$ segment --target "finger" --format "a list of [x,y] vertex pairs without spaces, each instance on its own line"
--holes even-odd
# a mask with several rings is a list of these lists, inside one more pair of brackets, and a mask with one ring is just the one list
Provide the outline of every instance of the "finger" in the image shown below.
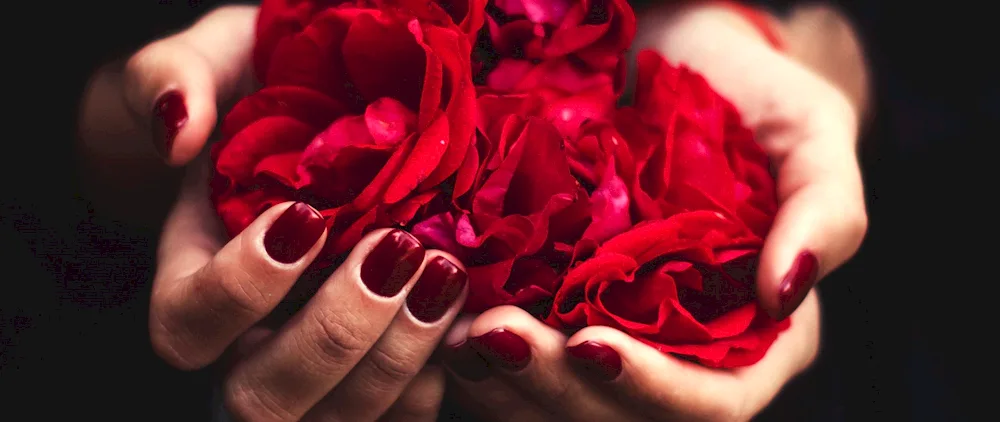
[[251,328],[237,338],[229,350],[223,356],[223,373],[227,373],[234,368],[236,364],[250,355],[273,337],[276,331],[259,325]]
[[257,8],[246,6],[226,6],[211,12],[185,31],[149,44],[130,58],[125,67],[124,84],[124,100],[140,123],[150,125],[157,148],[169,164],[176,165],[184,164],[194,158],[202,148],[213,130],[217,119],[217,105],[247,88],[252,81],[249,71],[250,54],[253,44],[254,28]]
[[812,137],[793,148],[778,164],[778,192],[780,208],[761,253],[757,282],[758,296],[763,307],[776,319],[784,319],[796,309],[816,282],[854,255],[859,247],[867,229],[867,218],[860,172],[852,143],[841,139],[852,135],[844,128],[822,127],[817,129],[816,137]]
[[267,210],[240,234],[215,253],[219,242],[217,235],[217,217],[212,214],[206,198],[198,195],[195,188],[182,193],[176,208],[166,222],[159,252],[159,265],[152,292],[150,308],[150,331],[153,346],[157,353],[174,366],[184,369],[200,368],[215,360],[236,338],[273,309],[320,250],[325,239],[325,223],[319,213],[304,203],[282,203]]
[[522,309],[510,305],[489,310],[480,315],[469,328],[469,345],[487,361],[492,374],[521,392],[522,396],[530,398],[541,408],[559,419],[568,420],[611,420],[621,416],[622,411],[599,395],[597,390],[578,376],[567,363],[565,349],[566,337],[558,331],[545,325]]
[[451,322],[460,310],[466,295],[467,275],[457,259],[441,251],[427,251],[426,262],[417,280],[407,295],[405,305],[396,315],[392,322],[371,349],[341,382],[307,414],[307,421],[351,421],[374,420],[389,408],[413,377],[421,370],[447,330]]
[[601,326],[592,326],[584,329],[571,337],[567,343],[567,352],[578,369],[579,373],[588,375],[593,384],[602,388],[618,399],[622,406],[653,420],[693,420],[736,421],[747,420],[743,413],[745,392],[741,382],[730,372],[715,370],[680,360],[656,350],[613,328]]
[[383,229],[372,232],[358,243],[342,265],[338,267],[303,308],[263,347],[239,364],[231,373],[224,386],[224,398],[230,411],[247,420],[298,420],[348,374],[376,342],[393,320],[424,264],[425,251],[417,240],[404,231]]
[[780,334],[767,353],[762,359],[752,366],[736,369],[735,374],[744,386],[745,396],[743,406],[745,414],[750,417],[766,407],[788,381],[806,369],[815,359],[819,351],[820,333],[820,312],[818,296],[814,290],[807,296],[800,307],[793,314],[792,324],[789,329]]
[[475,319],[476,315],[462,315],[451,327],[445,337],[441,355],[453,382],[455,388],[449,388],[449,393],[462,408],[479,416],[482,420],[528,422],[543,422],[552,420],[552,416],[532,401],[524,397],[520,392],[497,377],[492,377],[487,362],[475,351],[467,340],[470,327]]
[[234,353],[238,360],[246,357],[256,350],[267,341],[271,339],[276,331],[265,327],[255,327],[250,329],[236,340],[234,347]]
[[446,380],[443,368],[430,365],[423,368],[417,376],[415,376],[397,400],[383,416],[377,420],[383,422],[433,422],[437,420],[438,415],[445,392]]
[[[470,385],[467,381],[455,379],[455,383],[458,387],[449,390],[456,402],[460,404],[463,410],[475,416],[472,420],[477,420],[501,422],[549,422],[557,419],[528,399],[519,391],[496,378],[492,378]],[[466,415],[462,414],[457,418],[451,420],[466,420]]]

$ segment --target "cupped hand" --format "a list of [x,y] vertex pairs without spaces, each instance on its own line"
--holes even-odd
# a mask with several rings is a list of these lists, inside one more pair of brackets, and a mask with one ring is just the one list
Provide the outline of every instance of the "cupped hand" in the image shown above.
[[467,292],[465,271],[455,258],[437,250],[425,250],[416,239],[401,230],[377,230],[365,237],[301,309],[276,331],[256,325],[279,304],[320,251],[327,235],[324,222],[319,213],[304,203],[284,203],[270,208],[238,236],[227,242],[208,199],[205,166],[195,166],[165,226],[159,252],[150,308],[150,333],[155,351],[171,364],[182,369],[198,369],[218,359],[232,345],[236,360],[223,383],[226,407],[241,420],[258,421],[322,420],[326,421],[435,420],[445,382],[440,368],[424,365],[463,304]]
[[808,295],[794,315],[790,329],[782,333],[762,360],[751,366],[729,371],[706,368],[662,353],[610,327],[589,327],[569,337],[545,325],[524,311],[514,307],[495,308],[477,316],[461,316],[445,337],[445,364],[459,387],[449,391],[472,411],[485,420],[526,422],[558,420],[587,421],[745,421],[757,414],[775,397],[785,383],[810,365],[818,352],[820,315],[817,296],[813,293]]
[[[860,49],[848,31],[835,31],[827,39],[813,31],[802,31],[810,26],[774,20],[792,52],[787,54],[777,50],[739,13],[716,2],[703,2],[677,9],[672,7],[642,17],[635,49],[652,48],[660,51],[672,63],[683,63],[703,74],[712,86],[740,110],[745,125],[753,130],[759,143],[769,155],[776,176],[779,210],[761,253],[757,283],[757,295],[761,304],[775,318],[784,319],[799,306],[817,281],[853,256],[860,246],[867,228],[867,217],[862,179],[856,152],[859,126],[859,110],[864,107],[864,64]],[[828,55],[827,60],[815,60],[816,55]],[[795,57],[803,52],[808,52],[809,57]]]
[[[253,421],[325,420],[329,421],[434,420],[443,394],[444,378],[442,368],[424,365],[465,300],[466,273],[457,260],[439,251],[425,249],[409,234],[396,230],[378,230],[363,238],[343,263],[328,277],[300,311],[275,331],[260,324],[284,299],[320,251],[327,235],[324,221],[318,212],[304,203],[283,203],[268,209],[237,237],[228,241],[209,200],[208,165],[202,152],[217,123],[218,111],[252,90],[249,63],[256,7],[227,7],[212,11],[187,30],[147,45],[126,61],[117,78],[108,79],[111,90],[90,89],[82,110],[81,135],[100,145],[110,146],[112,161],[121,161],[114,142],[119,133],[133,143],[138,139],[152,140],[168,165],[191,163],[179,196],[165,223],[158,253],[158,266],[151,297],[149,326],[153,349],[171,365],[183,369],[198,369],[218,360],[227,349],[233,352],[223,389],[226,406],[237,419]],[[109,93],[119,92],[118,101],[100,102]]]
[[81,167],[80,177],[87,196],[98,212],[109,214],[122,221],[148,225],[159,225],[175,193],[182,172],[171,168],[187,164],[203,151],[222,113],[237,100],[253,91],[255,82],[251,73],[250,60],[254,37],[257,8],[248,6],[225,6],[209,12],[188,28],[148,44],[129,57],[103,66],[93,74],[82,96],[78,118],[78,145]]

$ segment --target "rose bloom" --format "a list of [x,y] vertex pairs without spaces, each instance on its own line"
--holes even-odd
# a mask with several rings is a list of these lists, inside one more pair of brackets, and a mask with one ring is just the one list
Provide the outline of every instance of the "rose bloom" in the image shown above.
[[540,118],[493,114],[501,121],[491,125],[494,129],[479,137],[480,167],[476,181],[468,196],[459,201],[457,210],[436,215],[415,225],[413,233],[427,245],[453,253],[465,262],[470,279],[470,293],[465,306],[466,311],[480,312],[491,307],[508,304],[519,305],[541,316],[547,315],[553,294],[568,266],[576,257],[591,252],[598,243],[631,227],[625,183],[616,176],[613,167],[603,174],[603,179],[595,186],[583,186],[574,175],[561,136],[553,124]]
[[672,66],[654,52],[640,53],[635,106],[620,110],[615,123],[625,147],[599,142],[575,143],[569,153],[577,168],[601,169],[610,158],[615,160],[629,192],[634,218],[641,223],[601,245],[593,255],[571,269],[558,289],[548,323],[561,328],[579,328],[590,325],[613,326],[665,352],[686,356],[712,367],[736,367],[756,363],[788,322],[775,322],[758,305],[753,292],[757,258],[777,208],[773,179],[768,171],[768,160],[748,129],[742,126],[737,110],[713,90],[702,77],[685,68]]
[[693,211],[675,215],[663,220],[645,222],[603,244],[592,257],[580,263],[569,271],[555,296],[554,308],[546,322],[558,328],[581,328],[585,326],[602,325],[617,328],[661,351],[691,358],[707,366],[728,368],[751,365],[762,358],[779,333],[789,326],[789,320],[776,322],[762,310],[754,299],[753,288],[756,263],[762,240],[741,223],[712,211]]
[[564,138],[574,138],[580,135],[581,128],[588,122],[611,122],[614,117],[616,95],[608,84],[598,85],[573,93],[560,89],[556,86],[542,86],[520,93],[501,94],[483,93],[477,99],[478,120],[477,127],[484,133],[496,133],[505,121],[495,116],[514,115],[525,117],[539,117],[553,124]]
[[642,220],[661,219],[682,211],[708,209],[720,212],[747,225],[752,231],[762,237],[766,234],[777,210],[775,186],[766,154],[755,141],[752,131],[742,125],[739,113],[734,106],[714,91],[703,77],[682,66],[672,66],[656,53],[644,50],[638,56],[638,74],[634,105],[619,111],[617,125],[627,141],[636,169],[629,183],[638,218]]
[[[558,81],[565,85],[593,84],[594,74],[612,76],[615,91],[619,92],[624,83],[625,68],[622,56],[631,44],[635,34],[636,24],[634,13],[626,0],[494,0],[487,5],[487,31],[477,42],[476,61],[477,83],[490,88],[493,92],[525,92],[539,85],[540,80]],[[608,85],[604,80],[597,83]]]
[[367,8],[386,10],[392,8],[400,9],[417,18],[423,23],[433,23],[444,26],[455,25],[470,38],[470,43],[474,41],[485,20],[485,0],[265,0],[261,2],[257,23],[253,62],[256,76],[262,83],[267,81],[266,75],[271,62],[271,56],[283,38],[302,32],[314,19],[316,15],[332,7]]
[[471,48],[467,37],[455,26],[427,25],[400,11],[338,7],[316,11],[301,31],[282,37],[271,54],[264,88],[239,102],[226,118],[221,129],[223,139],[211,151],[215,166],[213,196],[218,212],[231,234],[237,234],[269,206],[292,199],[309,203],[325,217],[330,230],[324,256],[339,254],[351,249],[366,231],[379,227],[405,225],[426,206],[441,195],[460,195],[470,188],[477,167],[474,161],[463,167],[467,155],[474,152],[475,93],[469,72]]
[[618,66],[618,58],[630,46],[637,26],[634,13],[626,0],[491,0],[487,7],[487,25],[492,48],[499,57],[523,60],[547,60],[571,55],[597,69],[608,70]]

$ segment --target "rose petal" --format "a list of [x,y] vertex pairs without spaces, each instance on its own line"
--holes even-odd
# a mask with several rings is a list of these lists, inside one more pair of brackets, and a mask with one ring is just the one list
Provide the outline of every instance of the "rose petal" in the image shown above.
[[397,100],[390,98],[380,98],[368,106],[364,118],[370,134],[375,144],[384,145],[396,145],[415,129],[417,119],[413,112]]
[[247,126],[263,116],[285,116],[292,117],[314,127],[324,127],[346,111],[344,106],[329,96],[312,89],[294,86],[268,86],[242,99],[232,108],[223,121],[220,130],[222,138],[227,139],[232,137]]
[[355,18],[345,36],[341,53],[345,64],[348,77],[362,97],[369,103],[384,97],[395,98],[412,110],[418,110],[421,99],[421,89],[424,85],[426,54],[418,44],[404,22],[388,17],[376,17],[371,14],[362,14]]
[[280,116],[262,118],[247,126],[227,141],[216,146],[214,151],[216,171],[237,181],[247,181],[253,176],[257,163],[266,156],[302,149],[318,130],[292,117]]
[[615,171],[615,164],[613,160],[608,162],[602,181],[591,197],[592,205],[592,223],[586,230],[583,237],[602,242],[623,232],[631,226],[631,218],[629,213],[630,203],[627,187]]
[[389,186],[384,199],[385,203],[393,203],[400,200],[420,185],[432,172],[434,168],[438,166],[449,146],[448,131],[448,119],[442,115],[418,137],[416,144],[399,172]]

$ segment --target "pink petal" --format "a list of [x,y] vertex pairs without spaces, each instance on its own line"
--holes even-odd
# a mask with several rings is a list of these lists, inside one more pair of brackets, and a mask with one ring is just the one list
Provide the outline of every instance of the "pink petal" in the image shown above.
[[415,129],[417,119],[415,114],[399,101],[387,97],[383,97],[370,104],[367,108],[365,114],[365,121],[375,144],[384,145],[396,145]]

